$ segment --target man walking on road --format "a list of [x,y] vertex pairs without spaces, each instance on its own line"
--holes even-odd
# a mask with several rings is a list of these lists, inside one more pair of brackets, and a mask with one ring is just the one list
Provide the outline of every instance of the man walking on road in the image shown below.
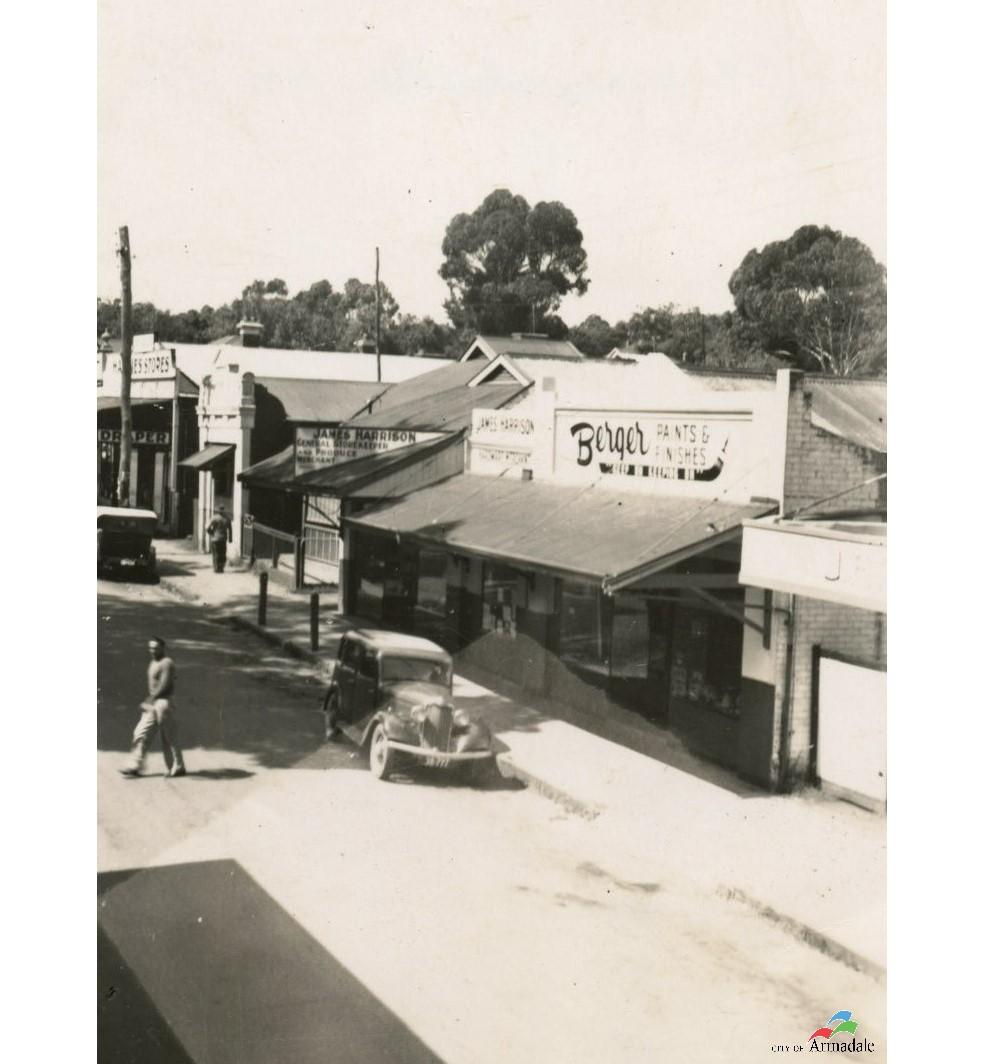
[[151,660],[148,670],[148,697],[141,705],[142,714],[134,732],[132,743],[133,763],[122,771],[123,776],[136,777],[140,775],[148,743],[152,738],[155,730],[160,729],[162,749],[168,776],[173,777],[185,776],[186,772],[181,751],[177,744],[177,725],[174,716],[173,696],[175,681],[175,668],[173,660],[166,655],[166,646],[163,639],[154,636],[148,644]]
[[207,527],[207,531],[210,537],[210,542],[213,566],[214,572],[223,573],[226,560],[226,544],[232,540],[232,526],[224,508],[220,506]]

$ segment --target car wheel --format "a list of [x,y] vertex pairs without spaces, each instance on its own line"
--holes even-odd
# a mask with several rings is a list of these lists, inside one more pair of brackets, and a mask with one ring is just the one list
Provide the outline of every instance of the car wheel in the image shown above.
[[468,762],[465,766],[465,781],[474,786],[480,786],[491,782],[497,774],[497,765],[494,757],[489,757]]
[[393,771],[396,755],[390,748],[388,740],[382,725],[377,725],[373,732],[370,742],[369,759],[369,766],[372,773],[377,779],[384,780],[388,779]]
[[324,708],[325,722],[325,738],[328,740],[334,740],[338,738],[339,734],[337,723],[339,710],[338,697],[337,692],[329,697]]

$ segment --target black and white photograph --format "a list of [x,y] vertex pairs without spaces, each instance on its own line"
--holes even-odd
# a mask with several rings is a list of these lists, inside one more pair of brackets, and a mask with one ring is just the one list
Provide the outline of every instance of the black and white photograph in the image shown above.
[[97,938],[85,1000],[101,1064],[749,1064],[820,1052],[876,1063],[888,1058],[888,14],[885,0],[713,0],[314,2],[97,0],[95,24],[95,332],[77,332],[97,371],[74,444],[85,511],[91,515],[92,442],[96,448],[95,835]]

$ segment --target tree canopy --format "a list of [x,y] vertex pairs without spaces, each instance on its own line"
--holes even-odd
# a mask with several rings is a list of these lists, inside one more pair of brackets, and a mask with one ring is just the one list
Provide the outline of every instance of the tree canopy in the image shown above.
[[496,334],[533,330],[561,336],[567,329],[556,315],[562,297],[572,292],[583,294],[588,290],[587,257],[582,245],[583,237],[572,211],[560,202],[539,202],[532,209],[523,197],[500,189],[491,193],[474,212],[457,214],[448,225],[442,245],[444,260],[438,273],[448,284],[450,296],[444,307],[456,328]]
[[748,252],[728,283],[740,320],[751,327],[764,350],[802,367],[841,376],[884,369],[886,356],[886,272],[863,242],[826,227],[810,225],[798,229],[788,238]]
[[[543,332],[552,337],[568,337],[588,357],[602,357],[615,347],[642,353],[658,351],[681,363],[747,371],[772,371],[784,361],[814,372],[843,375],[882,373],[886,363],[886,273],[863,242],[827,227],[804,225],[787,238],[748,252],[729,280],[735,309],[714,315],[665,303],[640,307],[627,319],[613,323],[594,313],[569,330],[557,313],[563,295],[587,291],[586,258],[575,215],[560,202],[539,203],[532,209],[522,197],[500,189],[487,197],[476,211],[452,218],[442,244],[445,260],[439,272],[449,285],[448,324],[403,313],[386,284],[381,285],[381,348],[382,353],[461,355],[477,333]],[[292,295],[283,279],[252,280],[229,303],[172,313],[148,303],[134,303],[132,313],[134,333],[154,333],[161,342],[208,343],[233,335],[240,319],[258,320],[264,327],[260,342],[266,347],[331,351],[352,350],[375,341],[375,285],[351,277],[339,291],[325,278]],[[120,300],[97,300],[97,334],[120,335]]]

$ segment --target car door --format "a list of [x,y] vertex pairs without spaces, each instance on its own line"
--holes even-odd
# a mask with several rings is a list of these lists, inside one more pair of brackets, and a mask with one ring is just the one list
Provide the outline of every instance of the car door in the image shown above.
[[374,712],[378,682],[378,652],[370,647],[365,647],[356,667],[353,694],[353,719],[360,721]]
[[354,720],[353,710],[354,706],[357,667],[362,657],[362,645],[350,639],[343,638],[340,646],[337,670],[337,681],[340,715],[343,720]]

